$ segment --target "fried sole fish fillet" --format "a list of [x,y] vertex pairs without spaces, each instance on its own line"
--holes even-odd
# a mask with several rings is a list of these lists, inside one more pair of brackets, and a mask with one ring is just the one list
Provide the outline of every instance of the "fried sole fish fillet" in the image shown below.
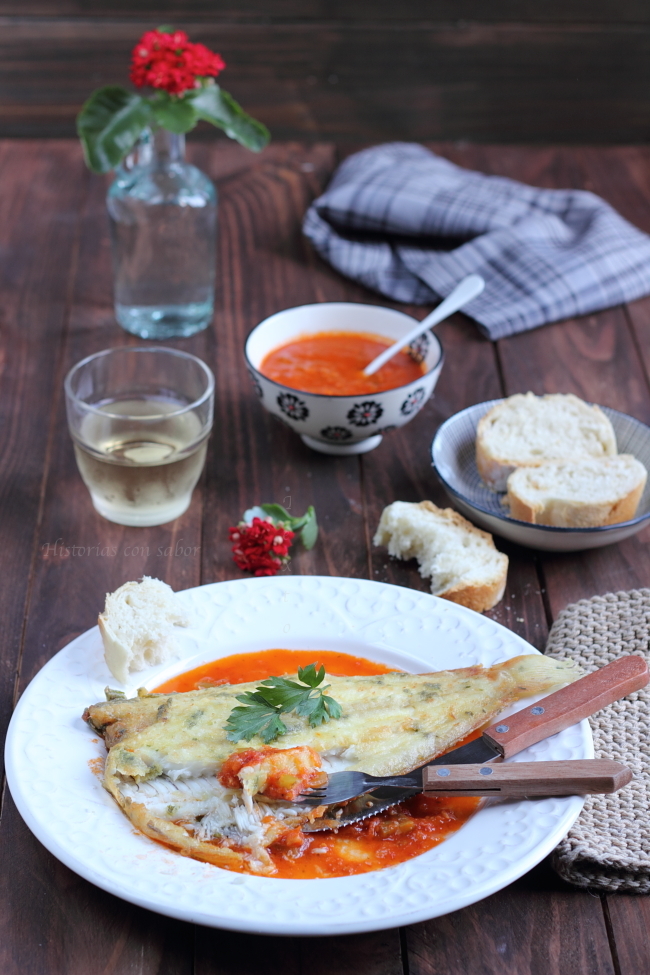
[[[270,873],[274,870],[267,849],[280,836],[312,819],[315,811],[258,796],[252,810],[243,806],[241,790],[224,788],[215,777],[231,753],[264,746],[259,738],[235,743],[228,741],[224,727],[239,694],[256,689],[258,682],[219,686],[179,694],[152,695],[140,690],[138,698],[114,700],[89,706],[83,718],[103,737],[109,750],[104,783],[136,828],[184,854],[231,869]],[[350,677],[327,676],[329,693],[342,707],[342,718],[312,729],[306,719],[292,713],[282,716],[288,732],[274,744],[286,749],[307,745],[319,753],[328,771],[351,769],[378,775],[404,774],[452,748],[461,738],[488,723],[508,705],[520,699],[572,681],[579,676],[571,665],[539,655],[523,655],[488,668],[479,666],[419,675],[398,672],[372,676]]]

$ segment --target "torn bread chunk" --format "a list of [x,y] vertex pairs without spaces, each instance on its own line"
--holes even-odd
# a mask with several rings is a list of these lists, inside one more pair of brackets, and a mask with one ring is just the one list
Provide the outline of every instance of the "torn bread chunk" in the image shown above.
[[599,460],[574,460],[545,464],[536,468],[520,468],[510,475],[507,483],[510,514],[514,518],[534,524],[575,528],[585,528],[609,525],[627,521],[634,517],[647,480],[647,472],[644,466],[631,455],[621,454]]
[[374,545],[386,545],[390,555],[404,559],[416,558],[420,565],[420,574],[425,578],[431,578],[431,593],[480,612],[493,607],[503,597],[508,569],[508,557],[497,550],[491,535],[477,528],[452,509],[441,509],[428,501],[413,503],[396,501],[384,509],[374,539]]
[[547,462],[584,458],[599,459],[617,454],[616,438],[611,422],[598,406],[588,404],[572,394],[551,394],[539,396],[530,392],[514,395],[497,404],[484,415],[478,423],[476,442],[476,464],[481,477],[488,486],[497,491],[505,491],[509,475],[518,467],[535,467]]
[[97,619],[104,646],[105,660],[113,676],[124,684],[128,683],[130,673],[174,658],[178,652],[176,628],[188,626],[190,621],[170,586],[160,580],[144,576],[141,582],[127,582],[111,594],[107,594],[104,611]]

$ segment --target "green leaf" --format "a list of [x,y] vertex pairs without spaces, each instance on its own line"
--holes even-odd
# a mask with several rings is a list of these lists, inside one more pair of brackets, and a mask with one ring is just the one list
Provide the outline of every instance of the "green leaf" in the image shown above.
[[231,712],[223,729],[228,732],[227,739],[231,741],[249,740],[258,734],[266,745],[287,731],[286,727],[280,717],[280,711],[270,705],[260,695],[249,692],[244,695],[237,696],[237,700],[244,702],[245,706],[235,707]]
[[286,526],[291,526],[293,521],[295,521],[282,505],[272,503],[267,504],[263,504],[259,507],[265,512],[265,514],[271,517],[275,523],[282,521]]
[[106,86],[95,91],[83,106],[77,118],[77,131],[82,144],[87,165],[93,172],[102,173],[115,168],[134,146],[144,129],[151,122],[151,109],[148,100],[120,86]]
[[259,151],[267,145],[270,139],[270,134],[266,126],[249,116],[230,95],[215,84],[209,84],[185,97],[192,102],[198,117],[224,130],[228,136],[253,151]]
[[342,712],[340,705],[333,699],[321,693],[319,697],[311,698],[302,706],[296,709],[297,713],[302,715],[308,717],[310,726],[315,727],[327,722],[332,718],[340,719]]
[[323,704],[327,711],[330,718],[336,720],[341,718],[343,711],[339,703],[329,696],[323,696]]
[[305,514],[299,517],[292,517],[280,504],[270,503],[259,506],[266,514],[273,519],[275,523],[282,521],[286,527],[299,534],[304,547],[309,550],[314,547],[318,537],[318,526],[314,506],[309,506]]
[[246,692],[243,694],[236,697],[237,700],[245,704],[254,703],[262,705],[268,705],[269,703],[266,698],[259,692],[262,688],[258,688],[256,692]]
[[156,123],[161,127],[175,134],[184,134],[195,127],[199,117],[194,108],[191,100],[186,98],[173,98],[167,95],[152,104],[152,110]]
[[332,719],[339,719],[342,714],[342,708],[334,699],[325,695],[329,685],[320,688],[325,676],[325,669],[313,663],[298,669],[299,684],[285,677],[272,676],[262,682],[254,692],[247,692],[236,697],[245,707],[237,707],[232,710],[225,727],[230,741],[249,740],[258,733],[266,744],[287,731],[279,715],[293,711],[308,719],[310,726],[315,727]]
[[323,682],[325,675],[325,670],[324,665],[317,671],[316,666],[313,662],[304,668],[298,667],[298,679],[305,684],[309,685],[310,687],[315,688]]
[[322,699],[320,695],[313,697],[306,696],[298,705],[295,710],[297,714],[310,719],[310,725],[313,714],[318,711],[321,706]]
[[313,506],[309,506],[305,515],[306,521],[300,533],[301,540],[305,548],[309,550],[314,547],[318,537],[318,527],[315,510]]
[[322,665],[318,670],[313,663],[304,668],[298,668],[298,676],[300,684],[283,677],[272,677],[262,682],[262,686],[258,688],[262,696],[284,713],[294,711],[299,715],[307,717],[311,726],[316,726],[333,718],[340,718],[342,711],[340,705],[333,699],[325,695],[325,691],[329,689],[329,685],[320,688],[325,676],[325,669]]
[[283,712],[287,713],[295,709],[310,692],[309,688],[284,678],[272,677],[262,682],[259,690],[268,703],[276,707],[280,707]]

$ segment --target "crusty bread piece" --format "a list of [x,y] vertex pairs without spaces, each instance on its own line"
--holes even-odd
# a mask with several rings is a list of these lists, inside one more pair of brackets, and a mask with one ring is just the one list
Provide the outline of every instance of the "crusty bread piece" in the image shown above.
[[164,662],[177,654],[178,649],[174,627],[189,625],[189,619],[178,603],[171,587],[159,580],[144,576],[141,582],[127,582],[111,594],[107,594],[104,612],[98,616],[98,623],[104,645],[105,660],[113,676],[124,684],[128,683],[129,671],[140,671],[145,667]]
[[591,527],[615,524],[633,518],[646,483],[647,472],[644,466],[631,455],[621,454],[614,457],[548,463],[536,468],[518,468],[508,479],[507,485],[511,516],[522,521],[559,527]]
[[396,501],[384,509],[374,539],[374,545],[386,545],[390,555],[404,559],[416,558],[420,564],[420,573],[424,578],[431,577],[431,592],[480,612],[493,607],[503,597],[508,567],[508,558],[496,549],[491,535],[477,528],[452,509],[442,509],[430,502],[412,503]]
[[586,403],[572,394],[552,394],[541,396],[529,392],[511,396],[495,406],[482,417],[477,427],[476,450],[476,462],[481,477],[488,486],[498,491],[505,491],[508,477],[518,467],[534,467],[546,462],[582,458],[599,458],[617,455],[616,437],[610,421],[600,408]]

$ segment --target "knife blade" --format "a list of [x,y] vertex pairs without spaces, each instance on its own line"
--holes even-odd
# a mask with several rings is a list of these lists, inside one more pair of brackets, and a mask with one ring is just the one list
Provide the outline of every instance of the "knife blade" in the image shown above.
[[[634,655],[629,655],[618,659],[547,696],[540,701],[496,722],[485,730],[480,737],[428,762],[422,770],[436,765],[483,764],[509,758],[531,745],[555,734],[595,713],[607,705],[645,686],[650,678],[645,658]],[[303,832],[313,832],[340,827],[376,814],[422,791],[420,786],[401,790],[383,787],[358,798],[303,827]]]

